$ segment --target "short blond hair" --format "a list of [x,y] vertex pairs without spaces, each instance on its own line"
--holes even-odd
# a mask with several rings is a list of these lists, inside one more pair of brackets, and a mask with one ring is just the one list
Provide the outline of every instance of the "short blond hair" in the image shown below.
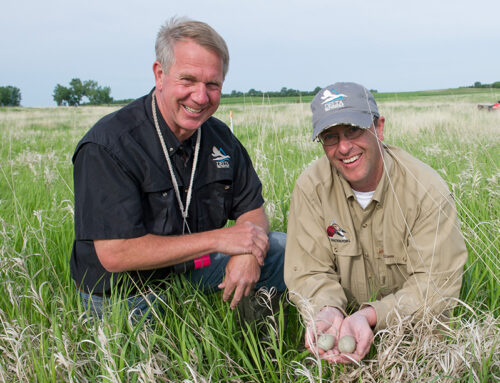
[[174,48],[176,43],[187,39],[191,39],[198,44],[216,54],[221,58],[223,66],[223,80],[229,68],[229,54],[227,46],[223,38],[211,27],[206,23],[185,18],[178,18],[174,17],[162,26],[158,33],[155,45],[156,56],[156,60],[160,62],[164,71],[168,73],[169,69],[175,61]]

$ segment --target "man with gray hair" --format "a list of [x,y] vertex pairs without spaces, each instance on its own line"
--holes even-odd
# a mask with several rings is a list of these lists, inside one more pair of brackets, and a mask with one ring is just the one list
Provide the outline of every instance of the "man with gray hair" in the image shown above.
[[379,114],[377,105],[371,93],[360,84],[341,82],[323,88],[312,100],[313,138],[321,143],[325,154],[299,177],[294,189],[289,213],[285,262],[285,279],[291,298],[298,307],[307,324],[305,344],[310,351],[331,362],[344,363],[361,360],[368,352],[374,339],[374,332],[385,328],[401,317],[419,318],[426,312],[437,314],[448,313],[460,291],[463,267],[467,254],[453,199],[446,184],[434,170],[399,148],[382,144],[385,118]]
[[[234,309],[241,300],[260,287],[275,288],[279,294],[285,290],[283,279],[283,257],[286,235],[269,231],[268,221],[263,207],[262,186],[246,150],[225,124],[212,116],[219,106],[223,82],[229,66],[229,53],[225,42],[215,30],[203,22],[181,19],[173,19],[158,32],[156,44],[156,60],[153,65],[155,88],[148,94],[100,120],[77,145],[74,156],[75,214],[75,239],[70,263],[72,276],[80,292],[83,304],[91,306],[100,315],[109,295],[118,289],[127,297],[131,309],[140,311],[146,310],[144,293],[158,286],[163,286],[171,273],[185,273],[186,277],[207,292],[223,289],[223,299]],[[235,220],[234,226],[225,227],[227,220]]]

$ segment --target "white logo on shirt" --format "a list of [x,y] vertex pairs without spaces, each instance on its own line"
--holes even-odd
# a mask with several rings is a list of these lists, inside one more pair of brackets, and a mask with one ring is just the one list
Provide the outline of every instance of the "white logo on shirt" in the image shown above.
[[214,146],[213,145],[212,151],[213,151],[211,155],[212,155],[213,159],[216,163],[218,168],[227,168],[231,167],[229,162],[230,156],[226,154],[222,148],[222,147],[218,149]]
[[331,224],[327,227],[326,231],[328,236],[331,241],[338,242],[350,242],[350,240],[346,238],[346,231],[341,228],[340,225],[337,224],[335,220],[332,220]]

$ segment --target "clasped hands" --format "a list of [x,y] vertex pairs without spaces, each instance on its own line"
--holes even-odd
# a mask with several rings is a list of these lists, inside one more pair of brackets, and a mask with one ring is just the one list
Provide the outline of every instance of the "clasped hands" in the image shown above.
[[[312,353],[332,363],[341,363],[346,364],[354,362],[358,362],[366,356],[373,342],[374,335],[370,325],[376,315],[373,307],[368,306],[347,317],[338,309],[334,307],[326,306],[316,315],[313,322],[307,328],[305,338],[305,347]],[[353,336],[356,342],[356,349],[350,354],[340,352],[338,347],[339,341],[343,336]],[[332,334],[335,339],[334,345],[332,349],[325,351],[317,346],[317,340],[321,334]]]

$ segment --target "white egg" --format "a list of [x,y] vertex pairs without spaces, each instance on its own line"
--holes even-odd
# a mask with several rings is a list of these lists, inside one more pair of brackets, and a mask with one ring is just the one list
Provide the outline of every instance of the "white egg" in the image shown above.
[[331,334],[325,334],[327,333],[320,335],[317,341],[317,346],[323,350],[326,351],[330,350],[334,345],[335,339],[333,335]]
[[356,347],[356,342],[354,338],[354,337],[348,335],[343,337],[339,340],[338,347],[339,351],[342,353],[351,353],[355,351]]

